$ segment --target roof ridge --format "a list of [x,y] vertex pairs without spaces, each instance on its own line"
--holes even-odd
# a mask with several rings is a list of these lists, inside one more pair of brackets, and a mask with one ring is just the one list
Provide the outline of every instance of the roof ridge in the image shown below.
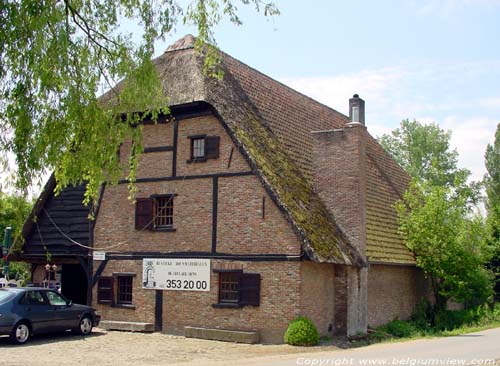
[[188,49],[193,49],[197,38],[191,34],[186,34],[186,35],[176,41],[169,46],[167,48],[164,53],[183,50]]

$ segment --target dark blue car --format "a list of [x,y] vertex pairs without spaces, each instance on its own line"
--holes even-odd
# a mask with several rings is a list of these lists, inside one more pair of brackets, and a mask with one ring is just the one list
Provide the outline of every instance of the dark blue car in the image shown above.
[[0,288],[0,335],[9,335],[11,341],[17,344],[25,344],[33,334],[71,330],[83,335],[87,335],[91,333],[93,327],[99,324],[100,316],[95,313],[95,309],[84,305],[74,304],[56,291],[43,288],[28,288]]

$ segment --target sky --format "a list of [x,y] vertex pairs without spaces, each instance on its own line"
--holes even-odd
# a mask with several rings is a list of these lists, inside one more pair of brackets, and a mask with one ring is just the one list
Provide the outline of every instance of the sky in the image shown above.
[[[239,27],[223,21],[214,31],[218,46],[227,53],[269,76],[343,113],[348,114],[348,99],[356,92],[366,101],[366,125],[371,135],[378,136],[397,128],[403,119],[415,119],[424,123],[436,122],[443,129],[452,131],[452,145],[459,153],[459,166],[471,169],[473,180],[481,179],[485,173],[484,154],[487,144],[493,142],[496,127],[500,120],[500,0],[386,0],[370,1],[310,0],[276,0],[281,15],[268,19],[249,6],[239,5],[243,25]],[[157,44],[157,54],[162,53],[168,45],[188,33],[197,34],[193,27],[177,26],[164,43]]]

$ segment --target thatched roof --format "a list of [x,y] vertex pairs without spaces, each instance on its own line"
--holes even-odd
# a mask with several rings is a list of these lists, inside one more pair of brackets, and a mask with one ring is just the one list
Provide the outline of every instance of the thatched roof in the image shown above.
[[[271,196],[281,209],[303,242],[303,248],[310,258],[317,261],[356,265],[364,265],[364,260],[339,229],[325,205],[313,191],[311,182],[290,155],[290,150],[283,143],[279,135],[275,134],[271,127],[272,121],[262,115],[249,88],[242,81],[245,66],[223,53],[221,65],[224,75],[221,81],[207,76],[202,71],[203,59],[199,53],[194,50],[194,37],[188,35],[174,44],[161,56],[154,60],[170,105],[179,105],[197,101],[209,103],[215,110],[236,144],[245,156]],[[260,89],[264,96],[270,96],[265,89]]]
[[[203,74],[203,58],[194,48],[195,38],[189,35],[172,44],[163,55],[153,60],[161,79],[170,107],[195,102],[205,102],[211,105],[273,199],[283,212],[302,241],[305,252],[315,261],[364,266],[366,261],[338,227],[332,214],[314,191],[312,184],[312,148],[313,140],[311,131],[341,128],[349,121],[348,117],[278,82],[220,51],[223,79],[218,81]],[[371,183],[390,188],[390,193],[383,192],[384,206],[379,210],[377,190],[368,189],[367,212],[367,253],[380,253],[379,242],[389,238],[393,240],[392,249],[397,255],[377,256],[373,259],[389,262],[411,262],[411,257],[397,231],[397,226],[392,225],[380,234],[374,234],[371,224],[376,223],[379,215],[390,217],[394,224],[394,211],[393,204],[404,190],[408,176],[377,143],[371,136],[367,150]],[[109,92],[100,98],[105,103],[114,103],[114,93]],[[383,171],[386,165],[390,168],[388,172]]]

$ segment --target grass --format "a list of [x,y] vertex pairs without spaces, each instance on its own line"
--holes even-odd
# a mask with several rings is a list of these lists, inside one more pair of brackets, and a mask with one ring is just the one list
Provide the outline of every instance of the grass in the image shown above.
[[396,319],[387,324],[374,329],[370,329],[367,335],[352,337],[349,341],[349,347],[357,347],[384,342],[395,342],[414,339],[453,336],[480,331],[493,328],[500,327],[500,303],[496,303],[494,307],[482,306],[472,309],[457,311],[447,311],[435,316],[430,312],[428,308],[420,307],[410,321],[404,321]]

